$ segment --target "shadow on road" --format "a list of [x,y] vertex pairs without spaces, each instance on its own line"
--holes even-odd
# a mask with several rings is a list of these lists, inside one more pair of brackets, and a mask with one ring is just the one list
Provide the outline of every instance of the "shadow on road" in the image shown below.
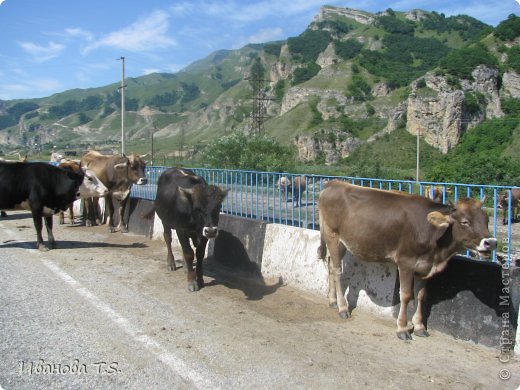
[[[67,250],[71,249],[94,248],[146,248],[149,246],[143,243],[121,244],[117,244],[102,242],[73,241],[72,241],[57,241],[57,247],[53,250]],[[0,245],[0,249],[7,248],[36,249],[36,241],[17,241],[9,240]]]

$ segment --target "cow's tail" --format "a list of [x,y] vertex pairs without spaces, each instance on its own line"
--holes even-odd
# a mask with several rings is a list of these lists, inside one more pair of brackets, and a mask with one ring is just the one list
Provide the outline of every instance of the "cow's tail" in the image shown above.
[[324,231],[323,233],[324,226],[321,213],[319,213],[319,217],[320,237],[320,245],[317,250],[317,254],[318,258],[324,261],[325,261],[326,257],[327,249],[326,244],[324,238]]

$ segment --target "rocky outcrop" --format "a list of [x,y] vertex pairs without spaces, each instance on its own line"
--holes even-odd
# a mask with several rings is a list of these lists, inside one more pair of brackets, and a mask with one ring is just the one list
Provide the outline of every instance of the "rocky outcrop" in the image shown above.
[[505,96],[518,99],[520,96],[520,75],[515,72],[507,72],[503,74],[502,83],[502,87],[501,91]]
[[464,97],[464,93],[459,90],[451,92],[439,92],[437,97],[433,98],[418,97],[412,93],[408,99],[407,120],[407,131],[414,135],[418,134],[429,144],[438,149],[443,153],[446,153],[457,144],[463,132],[462,119]]
[[478,65],[472,72],[473,81],[461,80],[461,84],[464,91],[480,93],[486,97],[485,114],[487,118],[494,118],[503,116],[500,106],[500,99],[498,87],[498,70],[493,68],[489,68],[483,65]]
[[[430,93],[426,96],[421,95],[417,82],[412,83],[412,91],[407,102],[407,131],[415,135],[419,132],[426,142],[442,152],[446,153],[457,144],[466,129],[476,125],[487,118],[494,118],[503,116],[500,106],[500,98],[498,88],[498,70],[479,65],[472,73],[473,80],[461,80],[461,89],[454,89],[443,76],[437,76],[428,72],[423,78]],[[465,93],[477,93],[485,98],[479,111],[471,113],[465,112],[464,107]]]
[[281,108],[280,115],[284,114],[301,103],[307,101],[313,97],[319,97],[321,100],[326,99],[335,99],[339,105],[344,106],[350,101],[343,92],[337,90],[308,88],[298,87],[291,87],[283,98]]
[[427,13],[425,11],[417,9],[413,9],[415,10],[411,10],[405,14],[405,18],[408,20],[414,21],[419,21],[426,18],[427,17]]
[[319,67],[325,68],[338,62],[339,61],[339,57],[335,54],[334,44],[330,43],[324,51],[320,53],[316,61],[316,63],[321,66]]
[[330,19],[335,19],[339,15],[349,18],[353,19],[358,22],[365,25],[371,25],[375,20],[375,16],[367,12],[360,11],[348,8],[344,8],[329,6],[322,6],[318,15],[317,14],[314,19],[314,22],[319,22]]
[[325,162],[329,164],[334,164],[341,158],[347,157],[358,147],[364,142],[346,133],[336,130],[323,130],[320,132],[316,133],[311,136],[306,135],[298,136],[295,142],[298,152],[298,156],[301,161],[313,161],[324,154]]

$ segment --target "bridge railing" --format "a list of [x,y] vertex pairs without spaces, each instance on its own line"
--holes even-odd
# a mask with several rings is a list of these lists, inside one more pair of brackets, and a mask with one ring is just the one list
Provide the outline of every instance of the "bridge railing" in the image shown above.
[[[509,263],[520,258],[520,224],[514,224],[511,189],[515,187],[455,183],[423,182],[352,177],[344,176],[304,175],[281,173],[219,169],[191,168],[196,174],[202,176],[208,183],[230,190],[223,204],[222,213],[269,222],[311,229],[319,229],[317,207],[319,194],[327,182],[334,179],[346,181],[357,185],[388,190],[402,191],[430,197],[435,195],[441,203],[455,202],[460,198],[470,197],[484,199],[484,207],[490,218],[490,232],[498,241],[498,249],[493,254],[493,261]],[[153,166],[147,168],[148,184],[143,186],[133,186],[131,196],[151,200],[155,199],[158,178],[169,167]],[[499,209],[499,198],[500,194],[508,194],[505,209]],[[295,187],[291,185],[298,178],[299,182]],[[471,257],[471,253],[462,254]]]

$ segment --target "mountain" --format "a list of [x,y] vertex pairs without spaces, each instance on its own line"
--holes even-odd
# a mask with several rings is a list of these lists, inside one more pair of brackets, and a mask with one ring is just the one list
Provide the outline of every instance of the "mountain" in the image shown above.
[[[156,74],[126,79],[125,100],[125,129],[129,151],[150,152],[152,132],[158,146],[154,151],[159,155],[169,155],[188,150],[192,152],[225,135],[251,128],[251,117],[261,118],[266,133],[285,145],[294,145],[301,161],[319,164],[333,164],[354,159],[368,165],[374,157],[381,164],[408,172],[414,167],[416,134],[420,136],[425,159],[431,163],[453,153],[465,135],[482,123],[491,120],[512,124],[511,134],[500,153],[516,159],[511,146],[518,143],[518,103],[520,96],[520,18],[513,15],[494,28],[468,16],[446,17],[442,14],[417,10],[398,12],[390,9],[376,14],[345,8],[324,6],[300,35],[283,41],[249,45],[237,50],[217,51],[175,74]],[[0,138],[4,152],[22,149],[29,150],[37,143],[49,148],[84,150],[91,147],[118,149],[121,128],[119,82],[99,88],[71,90],[40,99],[0,101]]]

